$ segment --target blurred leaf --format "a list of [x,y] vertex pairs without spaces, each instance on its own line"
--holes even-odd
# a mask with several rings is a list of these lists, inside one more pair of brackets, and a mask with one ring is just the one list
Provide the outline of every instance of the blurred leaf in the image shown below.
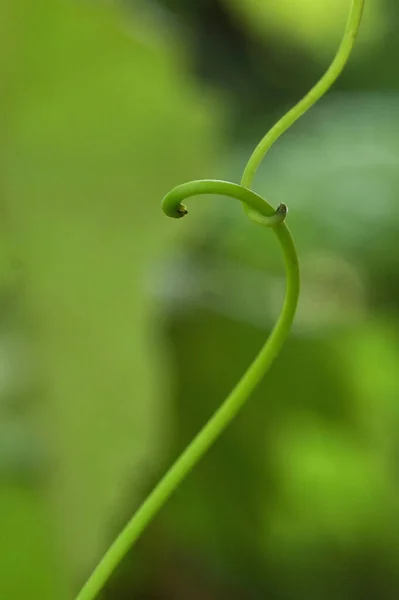
[[107,5],[42,0],[14,17],[13,28],[27,32],[15,77],[8,117],[9,136],[4,159],[6,204],[15,251],[23,264],[26,281],[26,310],[31,317],[48,402],[43,414],[56,464],[53,480],[53,495],[61,530],[73,568],[83,574],[97,560],[114,533],[109,520],[134,479],[136,504],[148,479],[159,464],[167,437],[168,405],[168,375],[160,360],[162,355],[155,330],[156,312],[145,291],[147,268],[175,235],[172,223],[166,223],[160,209],[160,200],[173,184],[201,175],[210,158],[212,145],[211,127],[215,122],[213,106],[186,79],[178,46],[171,39],[160,41],[138,21],[131,25]]
[[[344,23],[350,6],[350,0],[325,0],[321,2],[317,0],[280,0],[273,2],[269,0],[223,0],[236,11],[238,16],[244,20],[255,32],[282,37],[286,40],[296,39],[319,56],[331,53],[332,49],[337,45],[337,40],[343,30]],[[368,43],[381,39],[387,25],[381,6],[381,0],[367,0],[361,36],[364,42]]]
[[[363,326],[340,333],[330,342],[342,356],[341,378],[352,388],[351,403],[355,419],[351,428],[333,427],[324,425],[310,414],[305,417],[293,412],[274,433],[275,444],[274,449],[279,477],[279,491],[272,516],[265,509],[264,544],[267,557],[275,566],[276,574],[289,597],[297,597],[298,593],[307,597],[362,598],[365,589],[371,594],[392,599],[392,592],[397,586],[397,567],[399,559],[398,534],[399,530],[397,490],[399,481],[397,472],[398,422],[397,394],[399,390],[397,336],[397,323],[372,320]],[[267,507],[271,499],[266,491],[264,502]],[[288,581],[285,575],[287,571],[292,575]],[[332,382],[325,380],[326,390]]]
[[0,488],[0,525],[1,529],[0,574],[0,592],[1,598],[12,598],[16,600],[23,600],[27,598],[34,600],[61,600],[67,597],[65,593],[61,564],[57,558],[56,546],[53,535],[52,524],[48,517],[48,507],[44,505],[43,496],[40,490],[9,483],[2,482]]

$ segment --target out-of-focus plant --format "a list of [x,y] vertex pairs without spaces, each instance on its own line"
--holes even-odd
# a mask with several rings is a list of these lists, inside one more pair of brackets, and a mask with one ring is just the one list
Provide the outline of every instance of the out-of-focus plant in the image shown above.
[[[31,379],[21,392],[0,389],[0,528],[3,533],[0,578],[0,598],[40,598],[71,597],[75,581],[81,582],[111,541],[106,536],[124,503],[138,503],[148,480],[161,468],[169,438],[170,372],[162,362],[162,348],[157,332],[157,310],[145,290],[149,266],[161,255],[167,243],[173,243],[173,232],[166,227],[157,200],[176,180],[189,179],[209,168],[218,142],[218,111],[213,98],[196,93],[190,80],[186,77],[180,39],[163,39],[161,29],[147,23],[133,12],[131,24],[116,4],[41,1],[34,7],[26,1],[1,3],[0,11],[2,88],[0,117],[1,141],[0,209],[1,213],[0,352],[0,388],[10,362],[19,390],[25,379],[25,364]],[[15,342],[30,351],[14,357]],[[127,490],[129,476],[134,480],[134,490]],[[13,480],[9,475],[12,469],[19,470]],[[44,470],[39,464],[43,450]]]

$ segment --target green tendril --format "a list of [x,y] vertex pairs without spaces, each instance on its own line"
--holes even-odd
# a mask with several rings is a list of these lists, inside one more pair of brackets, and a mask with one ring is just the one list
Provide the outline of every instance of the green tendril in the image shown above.
[[178,219],[188,214],[183,200],[200,195],[220,195],[230,197],[242,203],[249,218],[255,223],[271,228],[279,241],[284,258],[286,273],[286,287],[284,303],[279,317],[269,337],[261,350],[233,390],[152,491],[110,547],[78,595],[76,600],[94,600],[121,561],[164,504],[237,414],[262,379],[282,347],[289,334],[296,310],[300,288],[300,279],[297,252],[291,235],[285,223],[287,208],[285,204],[280,204],[276,210],[262,197],[249,189],[255,174],[266,153],[277,139],[318,100],[326,93],[342,71],[350,55],[360,24],[365,0],[352,0],[350,12],[342,41],[336,56],[328,70],[314,88],[271,129],[256,147],[245,168],[240,185],[224,181],[212,180],[193,181],[177,186],[166,195],[161,207],[167,216]]
[[241,182],[244,187],[250,187],[257,170],[268,151],[272,146],[280,137],[284,133],[327,92],[342,72],[348,60],[354,45],[360,26],[365,3],[365,0],[352,0],[351,6],[343,37],[340,46],[334,59],[329,68],[324,75],[314,87],[307,93],[305,97],[301,100],[278,121],[261,140],[253,152],[245,167]]
[[187,207],[181,202],[187,198],[202,195],[215,194],[234,198],[242,202],[247,208],[248,214],[253,221],[261,225],[269,227],[274,227],[284,222],[288,209],[285,204],[280,204],[276,210],[259,195],[252,191],[237,184],[218,180],[200,180],[186,183],[177,186],[166,195],[162,204],[162,209],[167,216],[174,218],[181,218],[187,214]]

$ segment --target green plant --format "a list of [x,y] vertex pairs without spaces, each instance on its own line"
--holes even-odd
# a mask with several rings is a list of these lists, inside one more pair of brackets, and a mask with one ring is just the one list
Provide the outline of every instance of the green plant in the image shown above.
[[188,213],[182,201],[190,197],[207,194],[221,195],[233,198],[242,203],[248,217],[255,223],[272,228],[278,239],[284,256],[286,271],[286,293],[282,310],[270,336],[256,358],[236,386],[217,411],[184,451],[150,494],[108,550],[78,595],[76,600],[93,600],[103,587],[115,569],[132,546],[169,497],[215,441],[245,403],[256,386],[260,381],[281,349],[289,333],[295,314],[299,295],[300,285],[298,258],[293,239],[284,222],[288,208],[282,203],[276,210],[264,199],[250,189],[254,176],[266,153],[277,139],[318,100],[328,91],[343,69],[350,55],[360,26],[365,0],[353,0],[341,45],[330,67],[321,79],[301,101],[279,120],[258,144],[245,167],[240,185],[224,181],[210,180],[194,181],[177,186],[164,197],[162,208],[166,215],[173,218],[181,218]]

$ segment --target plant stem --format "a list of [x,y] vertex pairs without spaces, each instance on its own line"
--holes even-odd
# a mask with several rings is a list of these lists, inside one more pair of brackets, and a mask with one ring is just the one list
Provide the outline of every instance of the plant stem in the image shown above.
[[352,2],[343,37],[336,55],[328,70],[315,86],[307,93],[305,97],[301,100],[278,121],[261,140],[253,152],[245,168],[241,181],[241,185],[250,188],[257,170],[268,151],[274,143],[284,133],[327,92],[337,79],[343,70],[349,58],[355,42],[360,26],[365,3],[365,0],[352,0]]
[[[128,551],[173,492],[216,440],[238,412],[262,378],[279,352],[289,333],[296,309],[299,293],[299,271],[297,255],[293,240],[285,223],[276,226],[270,225],[277,236],[284,254],[287,280],[285,301],[279,318],[269,338],[255,359],[239,382],[217,411],[192,441],[150,494],[108,550],[81,591],[76,600],[93,600],[99,592]],[[273,217],[274,209],[257,194],[233,183],[218,181],[206,180],[180,185],[166,196],[163,205],[172,212],[177,209],[182,199],[195,194],[212,194],[219,193],[235,198],[241,202],[245,202],[254,210],[258,211],[265,219]]]
[[290,232],[283,221],[287,212],[282,204],[276,211],[259,195],[248,189],[263,158],[274,142],[329,89],[341,72],[349,57],[359,28],[365,0],[353,0],[343,39],[336,56],[329,69],[316,86],[292,109],[278,122],[260,142],[247,163],[240,185],[227,182],[210,180],[189,182],[173,189],[163,200],[163,210],[168,216],[179,218],[186,214],[186,208],[180,203],[187,197],[203,194],[222,194],[236,199],[244,204],[247,214],[253,221],[272,228],[278,239],[283,253],[286,271],[286,293],[281,313],[267,341],[251,365],[225,401],[184,451],[150,494],[107,551],[75,600],[94,600],[121,561],[164,504],[216,440],[242,407],[265,374],[282,347],[289,333],[295,315],[299,294],[300,283],[297,253]]

